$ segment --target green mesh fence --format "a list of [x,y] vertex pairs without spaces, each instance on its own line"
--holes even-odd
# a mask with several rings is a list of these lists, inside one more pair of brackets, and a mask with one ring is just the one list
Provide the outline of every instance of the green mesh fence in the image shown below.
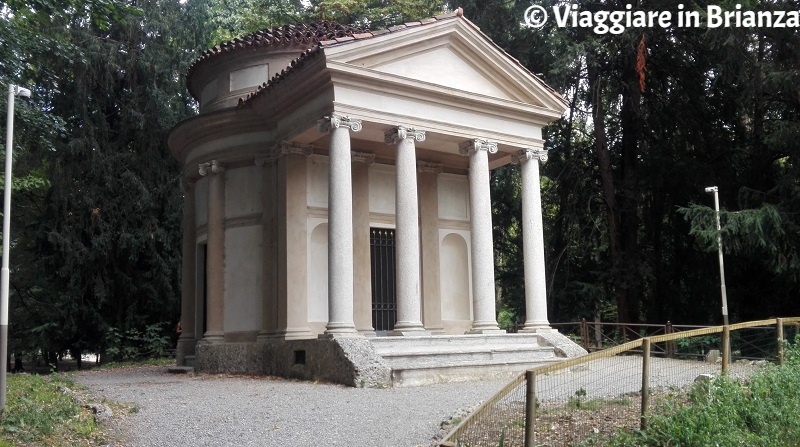
[[[528,385],[525,374],[521,374],[461,422],[440,445],[481,447],[602,445],[607,438],[620,430],[630,431],[646,426],[646,415],[661,411],[668,411],[687,397],[690,390],[722,372],[724,366],[730,376],[744,380],[768,360],[777,360],[779,351],[777,319],[729,325],[730,357],[724,360],[723,327],[712,327],[639,339],[605,350],[529,370],[528,377],[533,377],[532,399],[528,401]],[[793,340],[800,326],[800,318],[781,319],[784,340]]]

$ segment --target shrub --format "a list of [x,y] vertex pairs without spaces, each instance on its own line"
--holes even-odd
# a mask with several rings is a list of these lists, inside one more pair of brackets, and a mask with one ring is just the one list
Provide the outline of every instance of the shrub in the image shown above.
[[675,397],[660,408],[655,408],[649,417],[647,430],[630,433],[621,433],[606,444],[612,446],[740,446],[744,445],[758,447],[798,445],[800,437],[800,412],[796,411],[800,399],[800,350],[796,342],[786,347],[786,362],[781,366],[771,365],[753,375],[747,383],[740,383],[725,376],[706,382],[700,382],[693,385],[688,394],[688,402],[681,403]]

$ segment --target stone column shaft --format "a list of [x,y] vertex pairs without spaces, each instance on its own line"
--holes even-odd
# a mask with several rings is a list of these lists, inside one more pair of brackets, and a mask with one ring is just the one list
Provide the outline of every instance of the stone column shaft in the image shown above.
[[195,341],[196,273],[196,223],[195,190],[193,186],[193,181],[186,180],[184,186],[183,230],[182,253],[182,276],[181,315],[180,323],[182,327],[182,331],[178,341],[178,346],[176,350],[176,365],[185,365],[185,357],[194,355]]
[[329,336],[357,336],[353,315],[354,303],[353,262],[352,181],[351,161],[350,128],[357,132],[361,127],[360,122],[336,115],[331,115],[320,122],[321,130],[330,132],[329,165],[328,230],[328,295],[329,315],[325,333]]
[[415,141],[425,141],[425,132],[399,127],[386,134],[386,143],[397,144],[396,167],[396,267],[397,321],[391,335],[424,335],[421,320],[420,259],[419,219],[417,185],[417,167]]
[[262,329],[257,338],[262,341],[267,340],[275,336],[278,328],[278,286],[278,267],[279,263],[277,251],[277,219],[278,211],[277,188],[277,164],[275,158],[269,159],[256,159],[256,164],[263,166],[262,195],[262,225],[263,263],[262,267],[263,283]]
[[546,152],[526,150],[521,152],[517,157],[520,163],[521,179],[522,219],[526,319],[523,332],[532,332],[550,328],[547,316],[547,299],[542,216],[539,165],[539,161],[545,162],[547,158]]
[[201,175],[209,175],[207,234],[207,257],[206,261],[207,277],[207,320],[204,341],[211,343],[216,343],[224,341],[224,272],[225,226],[225,194],[224,169],[220,163],[215,160],[210,163],[205,163],[200,167]]
[[469,186],[470,192],[471,252],[473,308],[473,328],[467,333],[501,333],[496,320],[495,288],[490,185],[490,177],[488,161],[488,152],[497,152],[497,144],[477,139],[469,142],[461,148],[462,154],[468,154],[470,158],[469,167]]

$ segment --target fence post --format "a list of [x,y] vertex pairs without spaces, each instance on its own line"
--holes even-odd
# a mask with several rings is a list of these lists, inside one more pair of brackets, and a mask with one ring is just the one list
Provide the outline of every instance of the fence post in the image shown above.
[[642,380],[641,403],[641,410],[640,429],[645,430],[647,426],[647,422],[646,415],[649,409],[650,393],[649,395],[650,361],[650,356],[651,346],[649,337],[642,340]]
[[536,407],[535,381],[536,377],[535,372],[528,370],[530,371],[526,371],[526,400],[525,404],[526,408],[525,413],[525,432],[524,447],[535,447],[535,429]]
[[777,362],[779,365],[783,364],[784,356],[784,333],[783,318],[777,318],[776,322],[777,336]]
[[[666,343],[667,357],[671,359],[675,357],[675,340],[671,340]],[[671,322],[667,321],[665,329],[665,334],[670,334],[674,333],[674,329]]]
[[581,321],[580,326],[581,336],[583,347],[587,352],[591,352],[590,351],[589,332],[587,323],[584,317]]
[[728,325],[724,325],[722,335],[722,372],[727,373],[731,355],[730,348],[730,331]]

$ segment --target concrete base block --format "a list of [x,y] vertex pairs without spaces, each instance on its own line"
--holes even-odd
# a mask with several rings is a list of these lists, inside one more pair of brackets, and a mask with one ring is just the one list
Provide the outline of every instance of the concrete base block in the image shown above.
[[196,340],[192,338],[185,337],[181,337],[178,341],[176,348],[176,365],[181,366],[191,366],[186,364],[186,357],[194,356],[195,350]]
[[391,369],[381,356],[377,354],[373,345],[365,337],[331,337],[306,340],[267,340],[259,342],[239,343],[198,344],[195,362],[195,371],[202,373],[254,374],[264,374],[290,378],[331,382],[356,387],[391,387]]
[[564,357],[569,358],[582,356],[587,354],[587,351],[570,339],[557,331],[553,330],[554,331],[537,331],[536,334],[539,338],[541,346],[552,346],[559,357]]
[[309,380],[318,380],[332,382],[357,387],[384,387],[391,386],[391,370],[384,360],[376,353],[372,344],[364,337],[322,337],[315,340],[302,340],[264,343],[264,372],[271,375]]
[[196,348],[195,365],[195,371],[202,373],[255,374],[262,373],[263,351],[257,343],[228,343],[198,344]]

